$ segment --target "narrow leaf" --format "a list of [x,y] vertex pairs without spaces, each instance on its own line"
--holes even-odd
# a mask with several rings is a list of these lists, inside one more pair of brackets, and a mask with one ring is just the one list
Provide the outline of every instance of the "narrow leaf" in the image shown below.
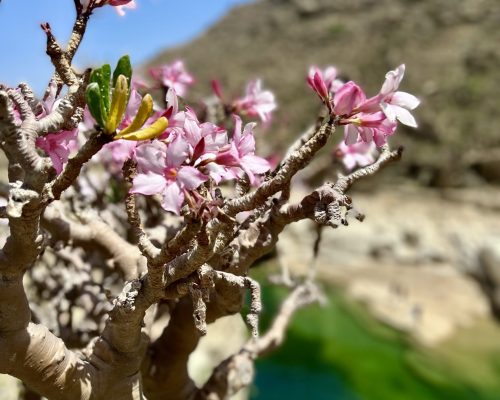
[[113,73],[113,87],[115,87],[119,76],[124,75],[127,79],[128,86],[130,89],[131,84],[132,72],[132,68],[129,55],[124,55],[126,56],[121,57],[118,62],[116,67]]
[[109,112],[110,104],[110,88],[111,68],[109,64],[106,64],[101,67],[93,70],[90,78],[90,82],[94,82],[98,83],[101,93],[100,93],[102,101],[103,111],[103,119],[105,120]]
[[86,101],[90,112],[100,127],[105,127],[105,120],[103,114],[103,108],[101,94],[99,86],[97,82],[92,82],[87,85],[86,91]]

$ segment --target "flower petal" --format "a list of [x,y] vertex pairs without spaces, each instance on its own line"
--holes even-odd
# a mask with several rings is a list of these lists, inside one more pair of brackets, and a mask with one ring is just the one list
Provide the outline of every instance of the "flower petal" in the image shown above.
[[395,110],[397,106],[391,105],[393,104],[388,104],[384,102],[380,103],[380,106],[385,115],[391,122],[395,122],[396,120],[396,110]]
[[345,144],[347,145],[351,145],[357,142],[358,140],[358,131],[355,126],[351,125],[353,124],[349,124],[345,126],[344,130],[344,134]]
[[403,124],[412,127],[416,128],[418,126],[416,121],[415,119],[410,112],[406,109],[398,106],[394,106],[396,114],[397,119]]
[[179,135],[168,145],[166,152],[166,162],[167,166],[175,168],[179,167],[188,157],[189,144],[185,141],[183,137]]
[[390,71],[386,74],[385,80],[379,93],[383,95],[387,95],[393,93],[397,90],[404,76],[405,69],[405,65],[403,64],[394,70]]
[[166,165],[166,145],[162,142],[156,140],[149,143],[147,143],[137,146],[135,156],[138,165],[138,169],[140,173],[149,173],[147,172],[155,173],[161,176]]
[[204,174],[197,169],[193,167],[189,166],[184,166],[186,167],[182,167],[178,170],[177,177],[178,182],[185,188],[188,190],[193,190],[197,188],[204,182],[208,180],[208,176]]
[[251,171],[256,174],[262,174],[270,170],[270,165],[268,161],[261,157],[253,155],[245,155],[241,160],[241,165],[245,165],[245,168]]
[[148,173],[146,174],[139,174],[134,178],[132,187],[130,190],[131,193],[137,193],[145,195],[152,195],[157,194],[163,192],[165,188],[167,183],[164,176],[153,173]]
[[420,103],[419,99],[413,95],[409,93],[400,91],[398,91],[393,94],[391,98],[390,103],[404,108],[408,110],[412,110],[416,108]]
[[166,188],[163,192],[163,199],[161,204],[163,208],[167,211],[173,212],[178,215],[180,214],[180,209],[184,200],[184,194],[176,183],[173,183],[166,187]]

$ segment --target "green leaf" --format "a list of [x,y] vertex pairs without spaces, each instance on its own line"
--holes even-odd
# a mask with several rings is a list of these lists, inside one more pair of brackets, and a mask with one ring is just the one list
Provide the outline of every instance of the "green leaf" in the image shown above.
[[98,83],[100,89],[100,93],[103,109],[103,118],[106,119],[109,112],[110,104],[110,88],[111,68],[109,64],[106,64],[101,67],[93,70],[90,78],[90,82]]
[[[120,75],[124,75],[126,77],[129,89],[131,85],[132,71],[132,66],[130,61],[130,57],[128,55],[124,55],[126,56],[121,57],[118,62],[116,67],[113,73],[113,87],[117,86],[116,85],[116,82],[119,76]],[[130,94],[130,90],[129,90],[129,94]]]
[[94,118],[99,126],[104,127],[105,125],[105,120],[103,112],[104,108],[102,100],[101,91],[98,82],[90,82],[87,87],[85,96],[87,104],[89,108],[90,113]]

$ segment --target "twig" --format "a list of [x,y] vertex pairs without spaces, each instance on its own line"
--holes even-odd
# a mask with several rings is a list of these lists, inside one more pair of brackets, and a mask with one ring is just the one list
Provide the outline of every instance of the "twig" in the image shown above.
[[274,177],[262,184],[256,191],[241,197],[233,199],[227,202],[223,209],[226,214],[233,216],[240,212],[253,209],[263,204],[272,195],[282,190],[296,173],[307,165],[318,151],[324,146],[335,129],[333,121],[329,121],[320,128],[300,149],[293,152],[289,158],[277,172]]

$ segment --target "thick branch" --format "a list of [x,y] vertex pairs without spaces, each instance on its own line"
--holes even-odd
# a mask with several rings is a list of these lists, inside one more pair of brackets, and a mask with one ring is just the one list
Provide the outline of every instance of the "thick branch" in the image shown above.
[[74,246],[81,247],[85,249],[97,249],[101,251],[108,257],[113,259],[125,280],[130,280],[137,279],[146,269],[146,261],[138,249],[119,236],[112,228],[96,216],[84,218],[81,223],[74,219],[70,219],[63,214],[61,210],[51,206],[46,209],[42,219],[42,226],[49,231],[53,239]]
[[[0,133],[4,143],[3,147],[9,160],[9,167],[18,163],[23,171],[15,178],[22,178],[25,172],[30,171],[33,179],[28,180],[30,185],[37,186],[41,183],[43,185],[44,180],[42,175],[46,170],[48,163],[46,160],[39,156],[35,149],[36,129],[36,121],[32,111],[28,104],[23,98],[21,94],[14,90],[9,90],[8,92],[0,91]],[[14,110],[12,102],[16,105],[23,119],[20,126],[16,125],[14,117]]]

